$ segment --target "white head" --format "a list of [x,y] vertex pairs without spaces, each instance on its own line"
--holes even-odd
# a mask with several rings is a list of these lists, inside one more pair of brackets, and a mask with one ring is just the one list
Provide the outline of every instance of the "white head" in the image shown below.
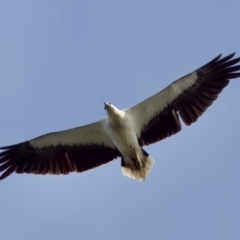
[[104,102],[104,109],[108,112],[106,113],[114,112],[114,110],[118,110],[113,104],[106,102]]
[[113,117],[123,117],[124,113],[124,112],[120,110],[112,104],[110,103],[104,102],[104,108],[106,111],[108,116]]

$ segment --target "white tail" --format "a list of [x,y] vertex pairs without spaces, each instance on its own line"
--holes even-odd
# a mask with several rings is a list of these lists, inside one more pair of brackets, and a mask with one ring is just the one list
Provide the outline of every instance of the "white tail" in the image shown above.
[[154,160],[149,156],[144,156],[144,158],[142,162],[141,160],[141,165],[140,169],[136,169],[134,165],[132,164],[128,164],[128,162],[125,162],[126,165],[124,166],[122,166],[122,170],[123,174],[124,175],[130,178],[137,179],[135,180],[141,181],[145,179],[149,173],[151,169],[154,164]]

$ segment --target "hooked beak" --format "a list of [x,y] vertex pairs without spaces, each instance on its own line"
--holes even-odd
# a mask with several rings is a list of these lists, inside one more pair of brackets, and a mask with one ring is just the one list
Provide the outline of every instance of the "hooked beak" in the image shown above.
[[107,110],[107,107],[108,105],[105,101],[104,103],[104,109]]

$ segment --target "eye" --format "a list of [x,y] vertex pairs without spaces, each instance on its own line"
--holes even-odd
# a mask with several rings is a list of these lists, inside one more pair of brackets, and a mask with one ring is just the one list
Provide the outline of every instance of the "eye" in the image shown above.
[[111,105],[111,103],[108,104]]

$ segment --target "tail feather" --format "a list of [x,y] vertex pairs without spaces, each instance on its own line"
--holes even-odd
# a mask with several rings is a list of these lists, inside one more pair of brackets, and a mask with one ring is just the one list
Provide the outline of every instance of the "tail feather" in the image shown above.
[[[151,170],[154,164],[154,161],[148,154],[144,149],[143,152],[143,156],[140,160],[139,157],[136,161],[136,158],[134,161],[130,161],[130,164],[122,158],[122,169],[123,175],[127,176],[127,177],[135,179],[139,181],[141,181],[145,179]],[[139,164],[137,165],[138,164],[134,164],[134,162],[136,163],[137,160]],[[138,166],[140,167],[137,167]]]

